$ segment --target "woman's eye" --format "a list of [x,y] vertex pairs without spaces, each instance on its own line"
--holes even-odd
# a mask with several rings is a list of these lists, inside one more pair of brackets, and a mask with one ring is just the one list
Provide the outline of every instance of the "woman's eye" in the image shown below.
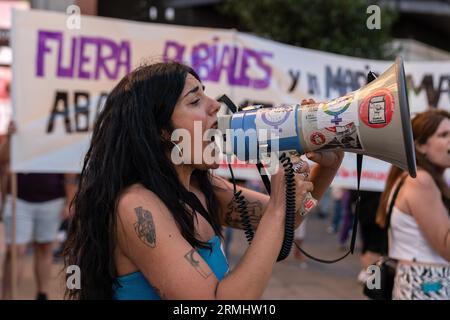
[[191,102],[191,105],[197,105],[199,103],[200,99],[196,99],[195,101]]

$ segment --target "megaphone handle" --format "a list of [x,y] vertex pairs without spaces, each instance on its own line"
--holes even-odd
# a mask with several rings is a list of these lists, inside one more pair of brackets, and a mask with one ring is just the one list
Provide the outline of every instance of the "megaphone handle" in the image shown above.
[[317,205],[318,201],[314,198],[310,192],[307,192],[303,201],[302,204],[300,211],[300,214],[302,217],[305,216]]
[[[308,191],[303,200],[300,210],[300,215],[303,216],[307,215],[317,204],[319,202],[312,196],[313,195],[309,192]],[[290,153],[289,151],[289,157],[291,160],[291,162],[295,162],[298,164],[304,163],[305,161],[301,159],[301,155],[300,153],[291,151]]]
[[[305,196],[300,209],[300,214],[302,217],[305,216],[317,205],[318,201],[314,198],[310,192],[308,192]],[[257,166],[258,170],[260,173],[267,192],[270,196],[271,186],[270,181],[267,174],[266,170],[263,165],[259,162],[258,162],[256,166]]]
[[278,261],[284,260],[291,252],[292,245],[294,241],[294,234],[295,230],[294,228],[296,212],[295,207],[295,174],[293,170],[291,161],[289,157],[283,152],[279,158],[282,165],[286,182],[286,204],[285,229],[283,242],[277,260]]

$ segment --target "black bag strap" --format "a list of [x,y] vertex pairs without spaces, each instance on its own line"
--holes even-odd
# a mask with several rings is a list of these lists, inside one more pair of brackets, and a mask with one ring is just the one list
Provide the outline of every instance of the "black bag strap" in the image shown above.
[[403,176],[397,185],[397,186],[392,197],[387,214],[386,219],[386,227],[384,228],[388,229],[390,228],[391,218],[392,213],[395,203],[397,197],[401,187],[403,184],[406,178],[406,176]]
[[363,155],[361,154],[357,154],[357,198],[355,210],[354,220],[352,234],[350,249],[351,254],[353,254],[355,249],[356,241],[357,230],[359,218],[360,210],[360,204],[361,200],[360,189],[361,177],[362,167]]

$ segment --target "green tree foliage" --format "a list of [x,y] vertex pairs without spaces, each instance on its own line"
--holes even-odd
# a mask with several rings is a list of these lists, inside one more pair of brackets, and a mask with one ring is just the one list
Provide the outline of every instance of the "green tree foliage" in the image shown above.
[[238,19],[244,30],[269,39],[297,46],[352,56],[377,59],[384,58],[389,58],[384,47],[391,39],[391,28],[396,18],[396,13],[385,7],[381,7],[380,20],[380,29],[369,30],[366,23],[371,14],[367,14],[367,8],[371,3],[365,0],[228,0],[223,3],[221,7],[222,12]]

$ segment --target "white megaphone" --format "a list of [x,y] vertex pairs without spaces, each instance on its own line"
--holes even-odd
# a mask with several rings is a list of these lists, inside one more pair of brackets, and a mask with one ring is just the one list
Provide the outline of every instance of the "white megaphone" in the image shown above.
[[[226,133],[222,151],[228,155],[235,154],[241,161],[258,160],[262,149],[272,150],[275,145],[279,151],[295,151],[300,154],[312,151],[339,149],[348,152],[367,155],[390,163],[408,172],[412,177],[416,177],[416,163],[403,63],[401,58],[397,58],[394,64],[376,79],[358,90],[327,102],[304,106],[296,104],[270,108],[262,108],[258,106],[251,106],[231,114],[218,117],[218,128],[222,133]],[[270,134],[261,135],[263,131]]]

